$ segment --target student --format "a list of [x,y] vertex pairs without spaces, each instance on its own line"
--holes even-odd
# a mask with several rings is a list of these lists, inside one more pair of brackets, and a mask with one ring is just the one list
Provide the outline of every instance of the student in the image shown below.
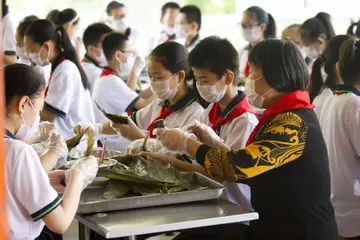
[[[356,22],[352,22],[348,29],[347,30],[347,34],[350,35],[358,37],[360,37],[360,21]],[[356,29],[354,32],[354,28],[356,27]]]
[[[39,115],[44,103],[44,81],[41,75],[32,67],[22,64],[14,64],[5,67],[4,72],[5,77],[6,113],[4,122],[5,128],[5,134],[4,138],[6,154],[5,164],[6,172],[8,225],[9,229],[10,239],[47,239],[48,232],[42,231],[44,226],[56,233],[63,234],[73,221],[79,203],[80,195],[83,189],[95,179],[98,168],[98,163],[94,157],[90,157],[72,167],[65,177],[65,171],[54,171],[47,174],[41,165],[40,160],[34,149],[25,142],[36,133],[39,120]],[[59,197],[57,191],[64,191],[62,198]],[[66,184],[66,188],[61,183],[65,178]],[[61,138],[53,138],[52,141],[57,141]]]
[[31,60],[37,65],[44,66],[50,63],[52,64],[51,78],[48,87],[45,91],[45,105],[41,115],[42,120],[53,122],[58,126],[61,135],[66,139],[68,139],[74,136],[72,129],[79,121],[95,121],[94,111],[88,111],[93,108],[89,90],[89,84],[85,74],[79,62],[75,51],[63,27],[57,27],[48,20],[37,20],[30,25],[26,31],[24,40],[26,51],[30,53]]
[[197,6],[193,5],[187,5],[180,9],[180,26],[177,34],[179,38],[178,42],[184,44],[185,47],[190,53],[195,46],[199,43],[201,39],[200,40],[199,30],[200,32],[202,22],[201,17],[201,11]]
[[360,164],[359,160],[360,154],[360,135],[358,131],[360,124],[360,70],[359,66],[360,62],[360,41],[353,39],[349,39],[341,46],[338,64],[339,74],[345,84],[338,85],[333,95],[328,98],[324,105],[320,115],[320,122],[328,150],[330,163],[331,183],[331,200],[335,210],[336,219],[340,235],[347,239],[360,239],[360,198],[354,195],[354,185],[356,181],[360,176]]
[[[216,37],[208,37],[201,41],[193,50],[189,55],[188,60],[190,65],[195,72],[197,89],[202,97],[211,104],[202,114],[200,120],[202,124],[194,123],[187,127],[195,132],[197,128],[208,128],[211,134],[216,134],[231,148],[235,151],[244,148],[248,138],[258,122],[256,117],[243,92],[237,91],[236,78],[239,73],[239,58],[238,53],[231,43],[227,40]],[[228,200],[241,206],[247,209],[252,209],[250,202],[250,189],[247,185],[225,182],[227,187],[224,195]],[[167,162],[171,161],[172,166],[177,164],[180,171],[196,171],[197,166],[194,168],[191,164],[180,162],[175,159],[167,158]],[[158,155],[155,159],[159,159]],[[164,159],[164,155],[160,158]]]
[[[203,166],[208,174],[219,181],[245,182],[251,187],[251,202],[255,211],[259,213],[259,220],[250,222],[249,227],[245,233],[247,239],[274,239],[313,240],[318,239],[337,240],[338,236],[333,207],[330,202],[330,176],[328,168],[328,160],[326,147],[318,121],[310,103],[308,94],[305,90],[308,84],[308,72],[300,52],[292,42],[273,39],[267,39],[254,46],[249,56],[250,74],[247,80],[248,88],[257,98],[248,98],[254,106],[266,109],[259,122],[247,141],[246,147],[237,151],[232,150],[221,141],[213,138],[206,141],[201,138],[202,134],[196,134],[202,143],[192,137],[182,129],[156,129],[155,133],[162,144],[170,150],[183,152],[187,153]],[[213,239],[209,236],[202,239]]]
[[335,32],[331,22],[331,16],[324,12],[320,12],[314,17],[307,20],[301,25],[300,30],[301,40],[304,45],[304,50],[307,56],[312,60],[318,58],[324,51],[328,41],[335,36]]
[[243,37],[245,41],[250,43],[239,52],[240,60],[240,81],[244,81],[248,77],[249,73],[249,69],[248,58],[250,51],[255,45],[265,39],[272,38],[276,38],[276,24],[274,19],[271,15],[261,8],[257,6],[253,6],[244,11],[242,19],[241,26]]
[[85,30],[83,36],[83,41],[86,49],[86,53],[84,57],[81,62],[85,73],[86,73],[90,86],[90,92],[92,93],[95,82],[100,76],[103,70],[102,68],[107,65],[106,58],[102,48],[102,42],[106,35],[112,32],[112,29],[106,25],[101,23],[95,23],[88,26]]
[[9,8],[6,4],[6,0],[0,2],[2,2],[2,17],[1,21],[2,29],[2,43],[3,57],[4,65],[7,65],[15,63],[16,59],[16,54],[15,35],[16,29],[13,18],[9,12]]
[[314,62],[311,77],[310,86],[309,90],[310,100],[315,106],[315,112],[319,118],[324,103],[329,96],[331,96],[337,85],[342,83],[341,78],[336,68],[336,63],[338,62],[340,49],[341,45],[346,41],[352,38],[351,36],[347,35],[338,35],[333,38],[329,41],[325,50],[321,56]]
[[[121,136],[131,141],[146,138],[146,132],[149,132],[151,137],[154,138],[153,132],[154,126],[154,121],[161,119],[165,119],[167,127],[181,127],[187,125],[196,120],[199,120],[204,108],[197,102],[194,91],[188,86],[186,81],[193,78],[191,70],[187,68],[186,60],[188,53],[186,49],[180,44],[175,42],[168,42],[160,45],[153,50],[150,56],[148,64],[148,69],[151,82],[151,88],[157,99],[148,106],[132,113],[128,125],[116,124],[112,125]],[[90,128],[104,134],[116,134],[108,121],[102,124],[90,124],[86,123],[78,125],[77,130]],[[130,101],[125,106],[133,106],[138,109],[135,93],[132,98],[126,98]],[[133,98],[136,103],[135,106],[130,103]],[[105,39],[103,45],[105,50]],[[126,111],[124,106],[122,112]],[[105,94],[109,94],[108,90]],[[116,112],[121,114],[121,111]]]
[[67,34],[75,48],[78,55],[80,58],[82,55],[82,43],[81,39],[77,34],[79,30],[79,26],[80,18],[76,11],[73,9],[69,8],[62,11],[57,10],[53,10],[47,15],[46,19],[52,22],[57,26],[63,26],[66,31]]
[[177,38],[175,25],[177,19],[180,12],[180,7],[177,3],[173,2],[166,2],[162,7],[161,12],[161,16],[160,21],[162,25],[162,29],[160,33],[160,34],[157,35],[152,37],[150,41],[149,52],[151,53],[152,50],[159,45],[163,43],[172,41],[176,41]]

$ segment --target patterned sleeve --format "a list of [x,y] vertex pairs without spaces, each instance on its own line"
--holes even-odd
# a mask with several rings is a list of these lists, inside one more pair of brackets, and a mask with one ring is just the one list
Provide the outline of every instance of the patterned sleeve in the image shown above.
[[219,180],[236,181],[242,181],[256,176],[268,171],[282,166],[299,158],[302,154],[304,150],[308,128],[299,116],[291,112],[279,114],[266,125],[261,128],[256,136],[254,141],[245,148],[238,151],[229,151],[212,148],[202,144],[196,155],[197,162],[205,167],[206,171],[215,179]]

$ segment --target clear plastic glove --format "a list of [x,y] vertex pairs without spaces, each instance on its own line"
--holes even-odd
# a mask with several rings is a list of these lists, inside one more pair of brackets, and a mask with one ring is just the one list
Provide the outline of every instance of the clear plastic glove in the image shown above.
[[183,128],[184,130],[194,134],[200,142],[201,142],[211,147],[215,147],[219,146],[219,143],[223,143],[224,142],[216,133],[212,128],[205,124],[198,121],[196,121],[188,125]]
[[140,139],[133,141],[128,147],[128,154],[133,154],[131,155],[137,154],[144,151],[149,152],[157,152],[161,150],[162,149],[162,145],[161,144],[158,140],[154,139],[148,139],[146,143],[145,150],[143,149],[143,145],[144,139]]
[[146,64],[145,60],[141,57],[138,54],[135,59],[134,64],[132,70],[132,71],[135,75],[139,76],[144,68],[145,68]]
[[41,122],[39,125],[37,134],[39,137],[40,141],[46,141],[50,136],[50,134],[52,130],[57,131],[56,126],[54,123],[48,122]]
[[94,135],[99,134],[101,133],[103,129],[103,125],[100,123],[83,122],[79,122],[73,129],[75,134],[79,134],[83,132],[86,132],[90,130]]
[[68,149],[65,141],[61,135],[57,132],[55,130],[51,130],[49,138],[45,141],[47,142],[45,143],[49,150],[49,151],[53,151],[59,154],[60,158],[66,159],[68,155]]
[[75,178],[77,180],[81,187],[82,191],[90,184],[93,182],[97,174],[99,168],[97,159],[93,156],[89,156],[89,157],[84,158],[77,161],[72,165],[71,169],[67,170],[65,176],[65,181],[67,186],[69,183],[70,177]]
[[187,152],[187,146],[188,140],[194,136],[194,135],[191,134],[179,128],[168,129],[166,128],[156,128],[158,129],[154,129],[153,133],[157,136],[157,138],[161,143],[163,146],[172,151],[175,151],[181,153]]
[[67,171],[61,170],[55,170],[48,173],[48,174],[51,186],[57,191],[60,192],[64,192],[65,190],[65,186],[63,185],[63,181],[65,178],[65,172]]
[[128,117],[128,124],[124,124],[114,123],[112,121],[110,126],[115,130],[113,131],[115,131],[124,138],[129,140],[132,141],[143,138],[145,138],[146,135],[140,130],[132,120],[132,119]]

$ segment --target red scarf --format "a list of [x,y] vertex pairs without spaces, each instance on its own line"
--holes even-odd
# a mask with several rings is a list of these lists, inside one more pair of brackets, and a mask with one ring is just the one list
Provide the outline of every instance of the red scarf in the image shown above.
[[286,95],[281,98],[276,102],[269,107],[263,114],[258,124],[253,131],[248,140],[246,145],[251,144],[254,140],[258,131],[278,114],[289,111],[300,109],[313,109],[314,105],[311,104],[308,92],[304,91],[297,90]]
[[[247,59],[244,71],[244,75],[246,79],[248,77],[250,72],[248,71],[250,71],[249,67],[249,63]],[[250,53],[250,49],[248,52],[248,57]]]
[[[47,96],[50,85],[52,78],[52,76],[53,70],[49,78],[49,82],[48,85],[45,90],[45,98]],[[64,57],[63,57],[60,62],[59,64],[63,62],[63,61],[67,59]]]
[[159,116],[152,121],[148,127],[147,130],[150,134],[151,139],[152,138],[156,138],[155,134],[154,136],[153,134],[154,126],[154,122],[158,121],[156,120],[164,119],[175,111],[170,108],[167,109],[163,106],[162,106]]
[[254,112],[248,101],[246,96],[245,96],[240,100],[241,99],[236,99],[238,102],[236,106],[228,113],[223,117],[221,117],[221,111],[220,106],[218,103],[214,103],[212,108],[209,113],[208,118],[210,123],[213,130],[218,133],[220,127],[226,124],[227,123],[234,121],[233,120],[241,115],[246,112],[253,113],[255,113]]
[[106,77],[104,76],[114,75],[118,76],[113,70],[108,68],[104,68],[104,69],[101,74],[100,77]]

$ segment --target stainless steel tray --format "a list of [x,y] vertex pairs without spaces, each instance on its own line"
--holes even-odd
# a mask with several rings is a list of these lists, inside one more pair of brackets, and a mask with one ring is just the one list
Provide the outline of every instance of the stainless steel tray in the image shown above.
[[193,175],[194,180],[198,182],[202,186],[207,186],[212,189],[198,190],[193,190],[174,193],[149,195],[145,196],[127,197],[111,200],[107,200],[101,199],[108,180],[104,178],[98,178],[96,182],[89,188],[85,189],[82,194],[77,212],[77,214],[86,214],[120,210],[131,209],[155,206],[199,201],[219,198],[224,189],[223,185],[213,180],[198,173],[183,173]]

